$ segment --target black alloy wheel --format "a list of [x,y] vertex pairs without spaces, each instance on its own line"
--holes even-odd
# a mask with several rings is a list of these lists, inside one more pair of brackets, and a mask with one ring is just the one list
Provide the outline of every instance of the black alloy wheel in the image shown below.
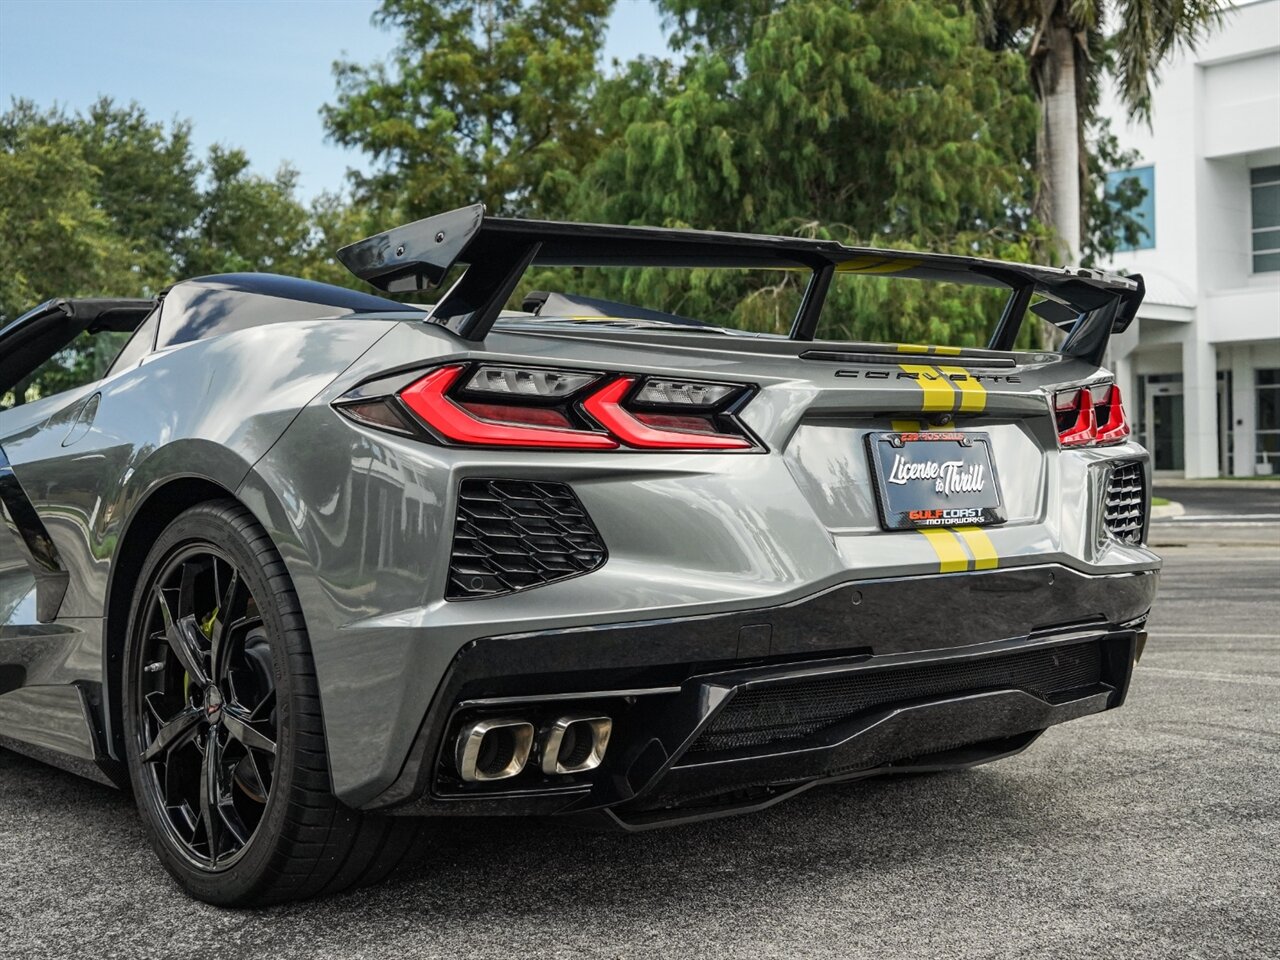
[[242,853],[263,818],[274,778],[278,720],[270,649],[256,601],[231,559],[211,545],[197,544],[178,551],[166,563],[152,588],[144,616],[144,642],[135,689],[139,754],[146,769],[142,782],[157,810],[162,811],[175,841],[193,863],[207,869],[226,868]]
[[350,809],[333,796],[315,666],[296,590],[270,537],[246,507],[230,499],[199,504],[178,515],[157,537],[136,581],[123,659],[123,723],[129,773],[144,825],[161,863],[191,896],[220,906],[257,906],[310,897],[376,881],[420,851],[421,821]]

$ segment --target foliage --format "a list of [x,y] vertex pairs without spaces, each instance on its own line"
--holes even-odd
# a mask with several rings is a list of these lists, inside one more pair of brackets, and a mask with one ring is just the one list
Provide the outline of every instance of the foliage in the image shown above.
[[[0,326],[51,297],[154,295],[180,277],[231,271],[272,271],[357,283],[331,261],[333,249],[366,233],[367,221],[350,215],[341,200],[324,196],[310,209],[296,197],[297,172],[285,165],[271,178],[254,173],[243,151],[214,145],[202,162],[192,148],[190,123],[154,123],[138,105],[119,106],[105,97],[80,114],[56,108],[40,111],[30,101],[16,100],[0,118],[0,263]],[[7,402],[28,400],[96,378],[106,367],[123,339],[116,335],[84,336],[50,361]]]
[[1088,267],[1107,261],[1121,248],[1138,248],[1146,230],[1135,214],[1148,192],[1136,178],[1121,178],[1115,186],[1108,185],[1107,176],[1109,172],[1131,169],[1140,158],[1135,150],[1122,150],[1106,118],[1099,118],[1092,124],[1089,150],[1087,154],[1089,191],[1084,198],[1086,231],[1082,238],[1081,264]]
[[[296,170],[256,173],[243,150],[218,145],[199,155],[189,122],[157,123],[140,107],[103,98],[80,114],[15,100],[0,120],[0,324],[49,296],[151,295],[183,276],[262,269],[359,287],[332,255],[338,247],[393,223],[482,199],[495,213],[814,236],[856,244],[937,250],[1018,260],[1044,258],[1047,234],[1033,213],[1037,182],[1037,93],[1045,82],[1044,61],[1030,55],[1046,12],[1070,16],[1090,57],[1081,108],[1091,120],[1099,76],[1111,70],[1132,107],[1145,110],[1155,70],[1172,49],[1199,36],[1217,0],[1171,4],[1115,0],[1122,25],[1109,44],[1101,44],[1102,0],[846,0],[659,0],[677,56],[647,56],[601,73],[599,61],[611,0],[384,0],[374,20],[398,38],[388,63],[336,63],[337,96],[322,114],[331,139],[366,153],[374,171],[350,178],[356,201],[329,193],[306,205],[298,196]],[[538,271],[525,283],[630,301],[756,330],[786,330],[806,280],[806,271]],[[1001,292],[850,274],[837,278],[821,333],[836,337],[979,344],[1000,304]],[[1101,259],[1136,236],[1141,189],[1129,183],[1116,192],[1086,191],[1089,259]],[[66,350],[30,389],[39,395],[102,367],[112,347],[101,344]],[[1087,146],[1090,183],[1131,162],[1104,123],[1091,122]]]
[[337,102],[321,111],[329,134],[338,143],[363,149],[377,164],[373,175],[352,174],[359,200],[409,219],[482,200],[492,211],[530,216],[563,211],[578,172],[598,149],[599,132],[589,103],[611,0],[493,0],[482,4],[467,0],[384,0],[374,20],[401,35],[390,66],[380,62],[365,66],[344,61],[336,65]]
[[85,159],[82,146],[73,136],[56,130],[10,124],[8,115],[0,119],[0,264],[0,324],[57,290],[75,290],[112,285],[128,267],[120,259],[110,218],[96,205],[98,171]]
[[[1034,185],[1028,161],[1034,145],[1036,113],[1023,62],[1016,55],[989,51],[976,42],[974,20],[938,0],[876,0],[846,5],[807,0],[742,5],[684,0],[665,6],[681,18],[677,37],[687,56],[679,68],[663,60],[641,59],[603,86],[596,101],[607,144],[574,195],[575,212],[580,218],[813,236],[881,246],[907,247],[1026,260],[1040,234],[1028,214]],[[849,276],[835,286],[825,311],[830,335],[975,343],[982,339],[1002,297],[967,288],[931,289],[917,282]],[[789,318],[769,301],[776,296],[794,297],[805,274],[749,279],[722,271],[693,271],[677,274],[634,271],[621,278],[592,277],[596,294],[620,298],[674,298],[686,313],[757,329],[784,329]]]
[[374,230],[368,215],[336,194],[324,194],[308,206],[297,195],[298,172],[286,163],[271,177],[254,172],[244,150],[214,144],[203,161],[195,156],[189,122],[165,125],[151,120],[137,103],[122,107],[103,97],[81,115],[54,108],[41,112],[30,101],[16,100],[0,119],[0,255],[9,268],[0,278],[0,322],[51,296],[143,296],[156,293],[179,278],[219,272],[272,271],[343,283],[356,283],[332,258],[333,250]]
[[[1075,76],[1080,181],[1082,253],[1090,258],[1114,244],[1105,233],[1116,226],[1105,215],[1109,206],[1099,204],[1100,174],[1115,168],[1099,164],[1100,151],[1107,149],[1109,134],[1097,130],[1101,82],[1112,78],[1121,102],[1135,117],[1149,121],[1152,91],[1162,66],[1179,50],[1193,48],[1214,28],[1230,5],[1230,0],[966,0],[979,19],[984,38],[992,50],[1017,50],[1026,55],[1037,94],[1042,100],[1058,86],[1056,43],[1070,44]],[[1048,203],[1037,197],[1036,214],[1052,224]],[[1048,178],[1048,156],[1043,149],[1037,159],[1043,181]],[[1115,25],[1114,31],[1107,35],[1106,26]]]
[[180,245],[180,273],[189,276],[231,272],[261,271],[285,274],[303,273],[310,259],[312,231],[310,213],[296,198],[297,172],[286,164],[271,178],[252,173],[244,151],[215,145],[210,149],[207,170],[208,183],[201,196],[201,210]]

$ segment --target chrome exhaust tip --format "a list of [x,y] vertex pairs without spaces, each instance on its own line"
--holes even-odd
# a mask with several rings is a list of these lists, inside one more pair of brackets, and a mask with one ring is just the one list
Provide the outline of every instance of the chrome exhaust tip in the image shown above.
[[612,721],[609,717],[588,715],[567,715],[557,719],[543,730],[541,741],[541,769],[545,775],[559,775],[579,773],[593,770],[601,764],[607,748],[612,728]]
[[456,761],[459,774],[464,782],[482,782],[506,779],[520,774],[528,762],[534,738],[534,726],[526,721],[510,718],[490,718],[471,722],[464,726],[458,737],[456,745]]

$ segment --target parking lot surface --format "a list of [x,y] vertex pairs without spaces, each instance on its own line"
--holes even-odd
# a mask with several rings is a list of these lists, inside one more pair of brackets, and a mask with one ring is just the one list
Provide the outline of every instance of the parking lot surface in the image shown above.
[[444,824],[432,860],[375,887],[319,901],[258,911],[220,911],[188,900],[172,885],[150,852],[128,798],[0,749],[0,957],[502,957],[616,958],[623,957],[1275,957],[1280,952],[1280,524],[1156,524],[1153,536],[1167,563],[1148,645],[1125,708],[1053,729],[1021,756],[963,773],[874,781],[817,789],[764,813],[636,836],[582,833],[545,823]]

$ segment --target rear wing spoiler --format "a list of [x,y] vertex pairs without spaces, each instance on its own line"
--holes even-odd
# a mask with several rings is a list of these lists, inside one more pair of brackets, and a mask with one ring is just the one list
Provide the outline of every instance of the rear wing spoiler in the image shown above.
[[694,267],[806,269],[812,274],[789,334],[792,340],[812,341],[831,280],[838,273],[878,275],[1006,288],[1011,293],[989,347],[1011,350],[1026,309],[1037,294],[1065,307],[1062,312],[1076,317],[1062,351],[1099,361],[1111,333],[1129,326],[1145,291],[1140,277],[1124,277],[1084,268],[1055,268],[962,256],[848,246],[829,240],[650,227],[513,219],[488,217],[481,203],[400,226],[340,249],[336,256],[355,276],[386,292],[410,292],[440,285],[455,265],[466,264],[467,269],[435,306],[429,317],[469,341],[483,341],[526,270],[533,265],[596,267]]

